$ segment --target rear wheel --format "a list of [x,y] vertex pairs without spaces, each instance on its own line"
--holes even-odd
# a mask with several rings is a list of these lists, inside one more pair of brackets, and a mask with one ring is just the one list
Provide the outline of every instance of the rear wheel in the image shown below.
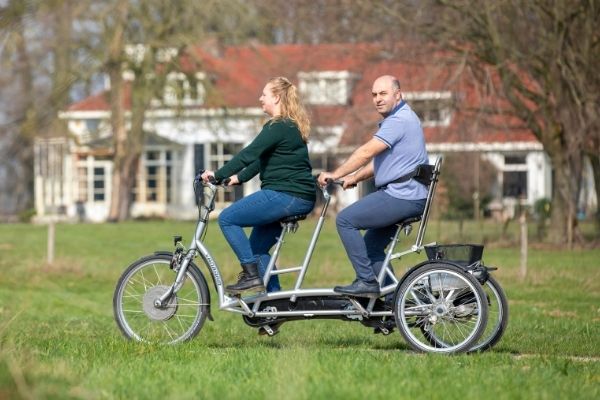
[[441,353],[457,353],[469,351],[479,339],[484,331],[488,316],[488,306],[482,286],[472,275],[453,265],[437,262],[424,265],[414,271],[404,280],[397,290],[395,298],[394,314],[399,331],[408,343],[417,351]]
[[502,337],[506,329],[508,322],[509,312],[507,299],[505,294],[499,283],[490,275],[483,287],[485,293],[488,301],[488,320],[486,328],[483,334],[474,347],[468,351],[484,351],[493,347]]
[[196,266],[192,264],[188,266],[184,281],[177,293],[167,300],[165,305],[161,307],[156,307],[154,301],[164,294],[174,282],[177,274],[170,267],[171,257],[165,254],[145,257],[135,262],[127,268],[120,278],[116,287],[113,299],[113,307],[116,323],[123,334],[129,339],[146,342],[172,344],[188,340],[197,335],[204,323],[209,311],[209,292],[204,278]]

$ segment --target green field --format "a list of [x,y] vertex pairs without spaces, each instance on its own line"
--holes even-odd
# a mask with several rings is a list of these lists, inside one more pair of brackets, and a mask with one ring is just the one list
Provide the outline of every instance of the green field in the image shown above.
[[[440,399],[600,399],[600,248],[568,251],[532,245],[529,254],[527,279],[519,281],[519,247],[487,245],[484,257],[486,264],[500,267],[495,276],[502,284],[509,299],[511,319],[503,340],[489,353],[454,356],[419,354],[412,352],[396,330],[391,336],[375,335],[361,324],[319,320],[286,323],[276,337],[257,336],[256,330],[245,325],[240,316],[218,311],[213,302],[214,322],[207,321],[199,335],[189,343],[168,347],[127,342],[120,334],[112,317],[112,295],[117,279],[126,266],[139,257],[159,249],[170,250],[172,234],[183,234],[187,244],[194,227],[192,222],[132,222],[120,224],[56,225],[56,262],[46,265],[46,226],[0,225],[0,399],[209,399],[213,398],[352,399],[375,398]],[[327,223],[306,280],[307,286],[327,287],[348,282],[354,277],[331,223]],[[232,282],[240,271],[216,224],[210,226],[207,242],[227,281]],[[295,235],[287,241],[281,265],[299,264],[314,221],[305,221]],[[461,240],[489,242],[499,232],[496,224],[467,223]],[[426,240],[458,241],[457,224],[432,221]],[[397,273],[424,259],[424,255],[413,255],[395,264]]]

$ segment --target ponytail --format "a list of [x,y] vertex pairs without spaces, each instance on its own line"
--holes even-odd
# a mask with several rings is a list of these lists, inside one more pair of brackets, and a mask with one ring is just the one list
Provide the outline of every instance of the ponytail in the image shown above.
[[286,118],[292,120],[297,126],[305,143],[308,142],[310,131],[310,121],[306,111],[300,101],[297,89],[286,77],[276,77],[269,80],[273,94],[280,97],[281,110],[281,114],[274,118]]

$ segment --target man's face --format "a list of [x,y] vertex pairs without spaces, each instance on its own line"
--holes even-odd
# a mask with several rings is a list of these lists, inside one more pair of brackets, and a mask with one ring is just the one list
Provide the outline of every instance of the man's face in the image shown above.
[[386,117],[401,101],[401,93],[399,89],[394,88],[392,80],[387,78],[378,78],[374,83],[372,89],[372,94],[373,102],[377,111],[383,116]]

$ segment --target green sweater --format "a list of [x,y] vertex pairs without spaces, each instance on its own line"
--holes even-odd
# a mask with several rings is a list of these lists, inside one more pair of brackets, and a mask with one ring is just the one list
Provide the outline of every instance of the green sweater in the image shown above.
[[255,139],[215,173],[215,177],[220,180],[231,176],[237,173],[240,182],[245,182],[253,178],[258,172],[261,182],[261,189],[267,189],[286,193],[301,198],[312,201],[316,200],[316,185],[313,176],[306,143],[302,139],[301,134],[295,123],[288,119],[268,121]]

